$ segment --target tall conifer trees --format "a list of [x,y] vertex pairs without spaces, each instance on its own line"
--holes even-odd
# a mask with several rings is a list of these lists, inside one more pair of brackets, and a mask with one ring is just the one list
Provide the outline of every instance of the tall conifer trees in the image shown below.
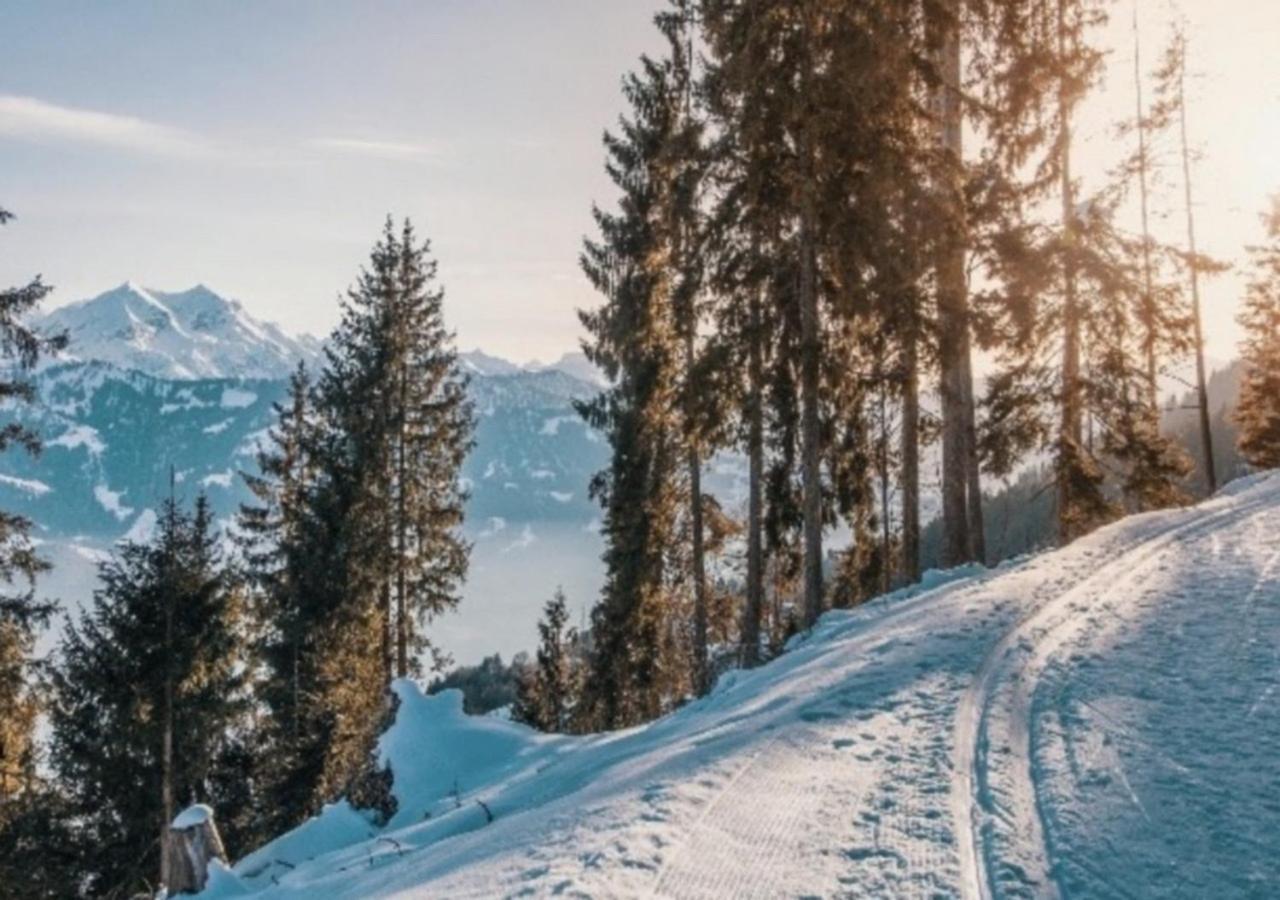
[[[40,705],[31,676],[31,656],[37,629],[46,623],[53,610],[52,605],[38,600],[35,595],[35,579],[50,567],[37,553],[29,534],[31,523],[22,516],[0,511],[0,845],[8,845],[26,800],[38,778],[35,728]],[[5,367],[0,383],[0,399],[7,403],[26,403],[33,400],[33,389],[24,377],[42,356],[66,345],[64,336],[42,336],[27,328],[25,319],[51,290],[38,276],[22,286],[0,290],[0,361]],[[0,453],[17,446],[31,453],[40,451],[38,435],[15,422],[0,430]],[[13,217],[0,207],[0,227]],[[4,867],[0,866],[0,877],[4,877]]]
[[258,502],[241,511],[244,552],[261,621],[262,696],[269,712],[262,736],[271,764],[265,778],[268,809],[289,824],[317,811],[321,803],[370,783],[372,748],[388,711],[390,679],[416,673],[419,654],[430,646],[423,628],[430,618],[456,605],[470,550],[460,531],[465,498],[459,470],[471,443],[472,413],[442,310],[443,293],[435,282],[436,265],[408,222],[397,231],[389,219],[365,269],[347,297],[342,321],[327,350],[326,364],[314,386],[303,370],[292,378],[288,402],[277,409],[278,422],[259,458],[260,473],[246,478]]
[[436,265],[406,220],[398,236],[389,219],[368,266],[346,298],[343,319],[327,350],[327,365],[318,382],[319,401],[336,440],[329,449],[338,456],[336,463],[351,480],[348,519],[357,564],[350,572],[353,591],[363,594],[380,619],[386,679],[409,675],[412,660],[428,644],[420,628],[429,618],[456,605],[458,587],[466,572],[469,548],[458,532],[463,514],[459,470],[471,443],[472,418],[450,333],[444,327],[442,312],[443,292],[435,285]]
[[125,542],[100,569],[101,586],[91,606],[65,632],[53,681],[51,762],[69,798],[89,896],[126,896],[166,878],[169,862],[161,857],[162,836],[180,806],[199,801],[220,808],[219,788],[246,776],[225,777],[224,769],[236,764],[236,734],[242,735],[247,704],[241,636],[242,597],[221,566],[209,505],[201,496],[189,513],[172,497],[162,507],[155,539],[147,543]]
[[568,624],[567,602],[563,591],[558,589],[544,608],[544,615],[538,626],[540,641],[534,665],[521,678],[511,718],[547,732],[567,732],[574,722],[575,706],[581,687],[581,674],[575,652],[578,635]]
[[686,97],[675,62],[645,57],[638,72],[626,77],[623,90],[632,111],[605,140],[608,173],[621,194],[617,211],[593,210],[600,237],[585,243],[581,266],[606,302],[598,309],[579,314],[589,335],[586,354],[608,377],[612,386],[579,408],[589,423],[605,433],[613,451],[610,467],[595,478],[592,491],[604,506],[606,584],[592,618],[593,656],[583,704],[600,727],[619,727],[652,718],[668,708],[683,693],[684,673],[669,630],[674,590],[672,562],[679,510],[681,343],[673,295],[677,276],[672,262],[682,226],[672,212],[681,185],[669,154],[685,124]]
[[1246,334],[1241,348],[1244,372],[1236,418],[1240,428],[1240,450],[1247,463],[1258,468],[1280,468],[1280,200],[1276,200],[1266,220],[1266,242],[1251,249],[1253,272],[1239,320]]

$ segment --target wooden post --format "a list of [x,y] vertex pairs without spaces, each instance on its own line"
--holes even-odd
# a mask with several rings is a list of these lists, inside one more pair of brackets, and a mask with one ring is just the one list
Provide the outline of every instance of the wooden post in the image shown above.
[[206,885],[209,861],[216,858],[226,863],[226,853],[214,822],[213,812],[208,806],[197,804],[186,809],[173,820],[166,833],[165,845],[162,849],[169,878],[167,885],[168,896],[199,893]]

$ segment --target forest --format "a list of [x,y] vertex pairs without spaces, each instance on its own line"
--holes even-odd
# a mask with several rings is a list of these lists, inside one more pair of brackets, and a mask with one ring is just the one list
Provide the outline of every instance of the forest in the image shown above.
[[[318,371],[299,366],[265,448],[241,475],[255,499],[223,530],[202,499],[172,482],[153,538],[122,542],[100,567],[93,603],[71,619],[51,656],[37,656],[34,641],[60,611],[37,599],[35,583],[47,571],[33,522],[0,513],[0,897],[149,897],[172,881],[171,821],[193,802],[213,808],[227,857],[234,860],[342,798],[387,820],[396,806],[375,746],[397,712],[392,683],[405,678],[467,687],[469,710],[501,709],[540,732],[588,734],[651,722],[708,693],[726,671],[762,666],[822,617],[921,580],[924,569],[987,565],[1036,548],[1046,530],[1061,547],[1127,515],[1193,504],[1238,473],[1280,467],[1280,204],[1259,196],[1260,241],[1230,261],[1206,256],[1196,245],[1195,114],[1185,91],[1195,37],[1178,27],[1135,73],[1140,105],[1114,124],[1112,169],[1080,179],[1074,125],[1104,62],[1095,34],[1108,16],[1129,14],[1110,0],[669,0],[653,18],[665,51],[639,59],[621,82],[625,112],[603,137],[603,164],[617,195],[596,207],[579,263],[599,302],[579,311],[583,350],[608,383],[577,412],[609,445],[609,462],[589,486],[601,512],[606,583],[583,627],[574,628],[562,593],[547,599],[533,654],[448,674],[437,664],[430,623],[458,604],[471,550],[462,530],[468,489],[458,476],[476,427],[430,241],[390,215],[348,291]],[[1237,264],[1249,273],[1241,316],[1241,392],[1229,420],[1210,408],[1202,318],[1202,285]],[[24,322],[52,288],[38,278],[0,293],[1,396],[8,405],[32,402],[29,374],[67,348],[65,335],[35,333]],[[1158,158],[1173,159],[1183,240],[1164,242],[1150,228]],[[703,489],[708,464],[725,452],[745,459],[748,493],[742,510]],[[41,436],[14,425],[0,432],[0,451],[38,454]],[[1013,515],[1030,538],[1002,536],[992,517]],[[1194,383],[1170,389],[1166,373],[1189,360]]]

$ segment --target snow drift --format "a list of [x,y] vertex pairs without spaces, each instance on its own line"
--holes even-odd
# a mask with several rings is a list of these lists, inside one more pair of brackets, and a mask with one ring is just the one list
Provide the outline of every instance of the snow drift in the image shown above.
[[380,747],[393,772],[399,812],[383,829],[343,802],[214,876],[204,897],[325,898],[551,896],[633,897],[926,896],[1265,896],[1280,879],[1280,475],[1244,479],[1197,508],[1133,517],[1058,551],[996,569],[936,575],[923,587],[887,596],[854,611],[831,613],[770,666],[725,676],[712,694],[651,725],[614,734],[572,738],[540,735],[505,721],[464,716],[456,692],[427,698],[410,682],[397,683],[401,712]]

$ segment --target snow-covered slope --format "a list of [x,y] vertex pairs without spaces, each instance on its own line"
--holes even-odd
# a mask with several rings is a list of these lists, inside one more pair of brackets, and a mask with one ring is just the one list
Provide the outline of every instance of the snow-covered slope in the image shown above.
[[1061,550],[987,572],[953,573],[850,612],[831,613],[784,655],[763,669],[725,676],[712,695],[644,728],[583,738],[541,736],[507,722],[463,717],[457,694],[426,698],[410,683],[397,684],[402,708],[381,749],[393,772],[399,811],[384,829],[342,803],[216,876],[205,897],[253,895],[265,898],[590,897],[790,897],[1273,896],[1280,878],[1280,506],[1280,474],[1242,480],[1200,507],[1130,518]]
[[319,342],[310,337],[291,337],[276,325],[253,318],[238,301],[224,298],[202,285],[178,293],[164,293],[129,282],[93,298],[53,310],[34,323],[48,332],[66,331],[71,342],[64,360],[95,360],[169,379],[228,378],[284,378],[300,360],[312,361],[319,352]]

